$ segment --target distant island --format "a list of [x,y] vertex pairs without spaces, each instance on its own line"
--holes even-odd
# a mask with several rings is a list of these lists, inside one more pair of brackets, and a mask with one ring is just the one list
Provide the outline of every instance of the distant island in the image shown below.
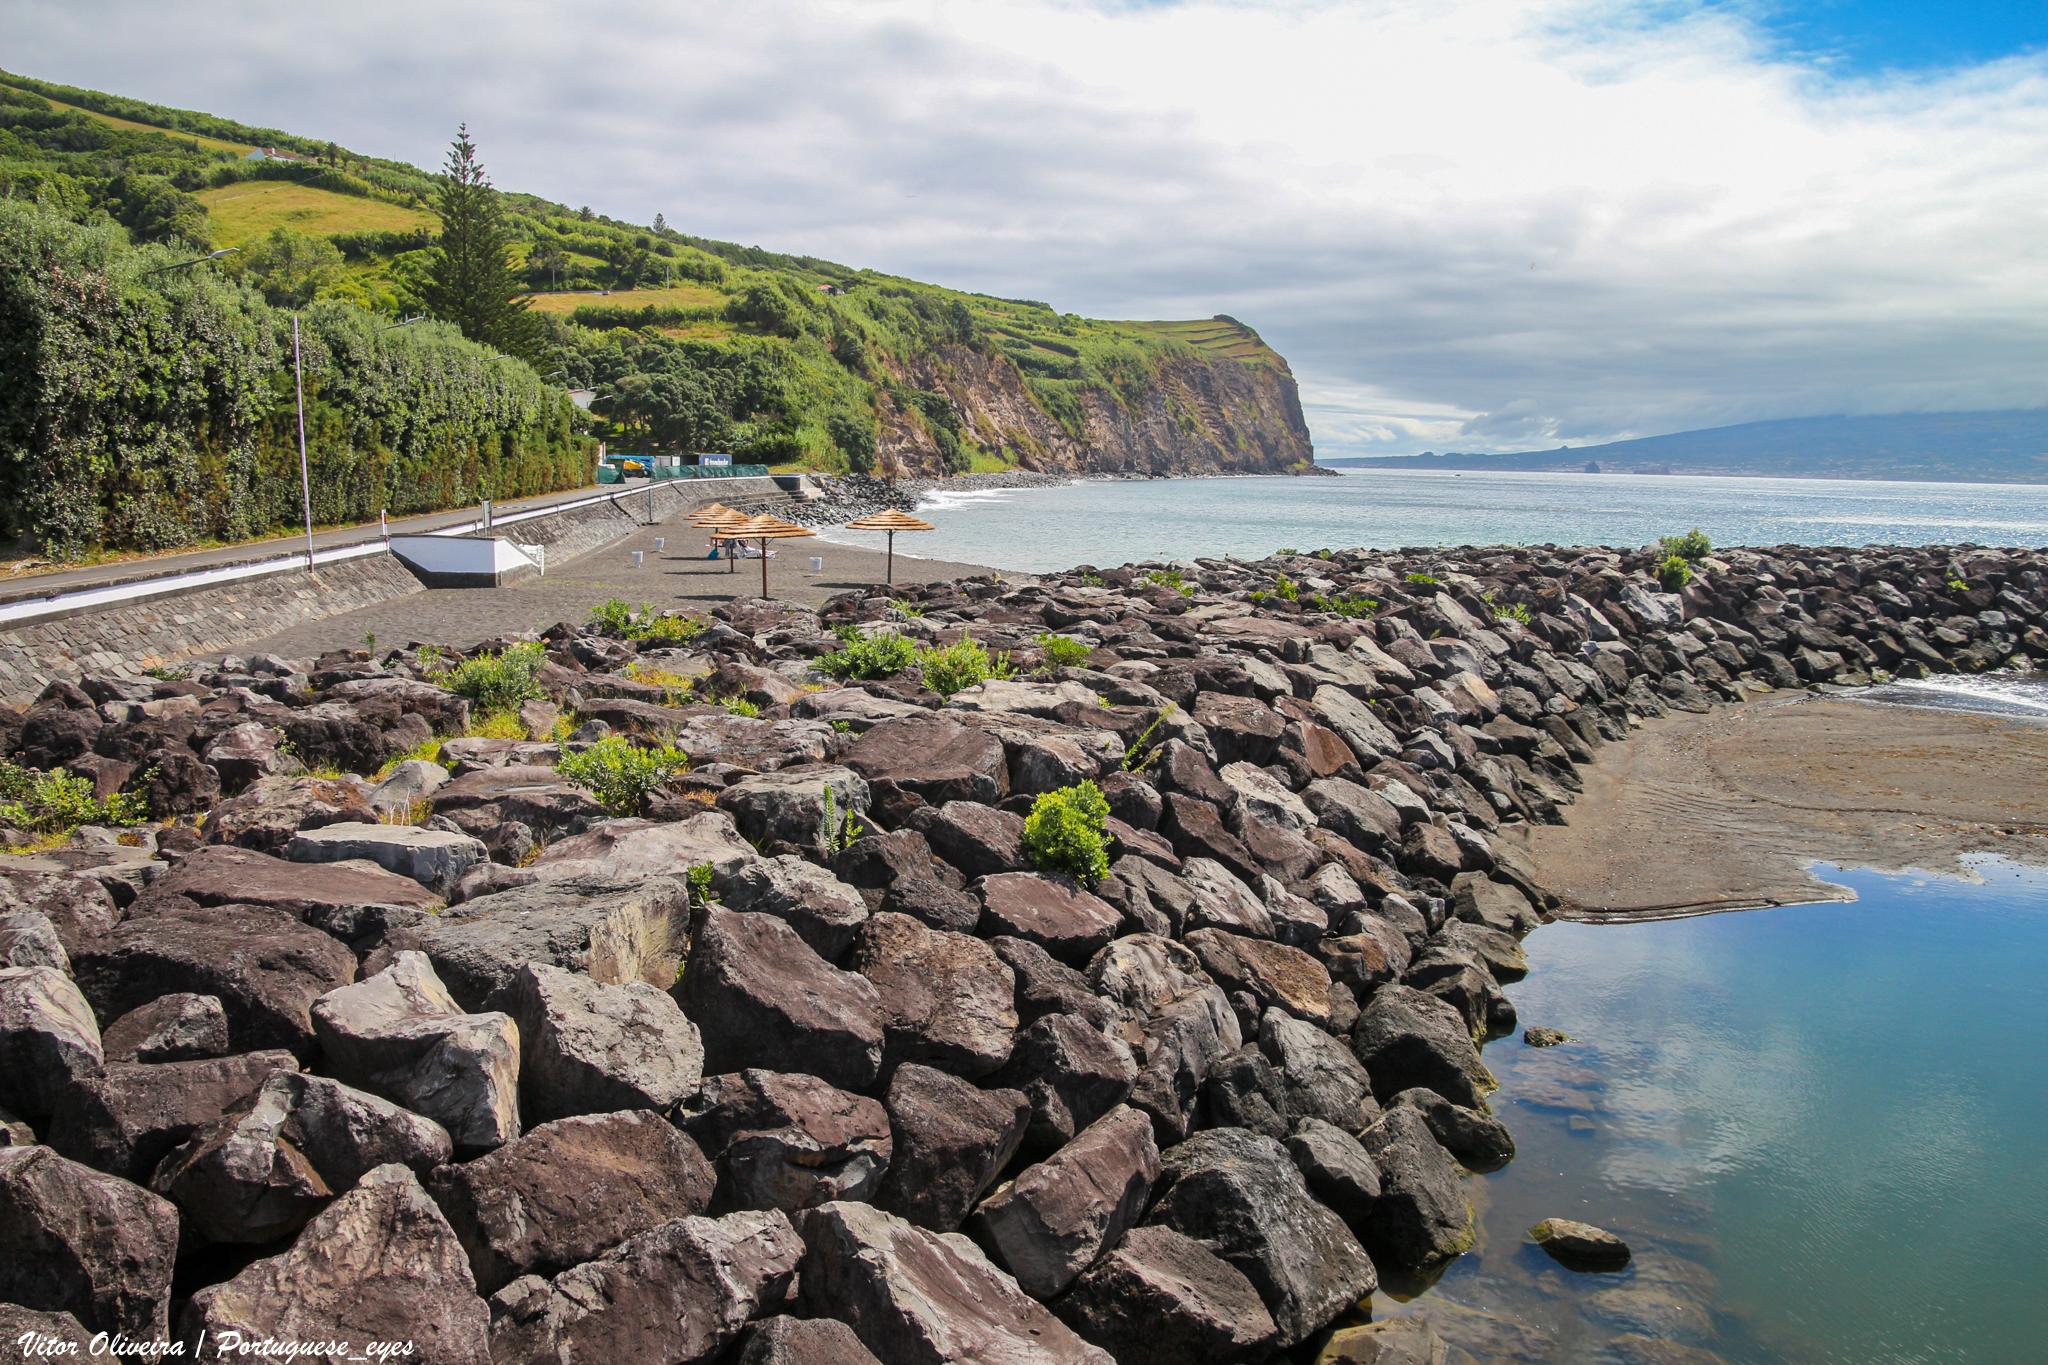
[[1503,454],[1455,453],[1325,459],[1326,465],[1359,468],[1712,475],[1971,482],[2048,483],[2048,408],[1860,416],[1826,416],[1760,421],[1580,447]]

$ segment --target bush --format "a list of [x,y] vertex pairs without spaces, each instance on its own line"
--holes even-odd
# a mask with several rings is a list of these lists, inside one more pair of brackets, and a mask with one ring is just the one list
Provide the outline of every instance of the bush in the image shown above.
[[1091,651],[1091,647],[1085,642],[1051,632],[1045,632],[1036,636],[1034,641],[1044,652],[1046,669],[1057,669],[1076,665],[1083,661]]
[[923,648],[917,651],[917,660],[926,686],[944,697],[950,697],[962,690],[993,678],[1006,678],[1013,675],[1007,652],[991,655],[984,646],[970,635],[963,635],[960,641],[948,646]]
[[521,642],[496,653],[483,653],[452,668],[432,674],[431,680],[469,699],[485,714],[515,710],[523,702],[542,699],[544,694],[537,680],[539,670],[546,661],[544,646],[538,642]]
[[1677,592],[1687,585],[1694,575],[1691,563],[1684,557],[1674,553],[1663,557],[1656,570],[1656,574],[1665,590],[1669,592]]
[[1347,618],[1355,618],[1371,614],[1379,605],[1376,599],[1359,595],[1345,594],[1326,595],[1319,593],[1311,596],[1310,605],[1317,610],[1335,614]]
[[1039,795],[1026,819],[1022,841],[1023,850],[1033,866],[1042,871],[1067,875],[1092,887],[1108,873],[1106,821],[1109,811],[1105,797],[1091,780],[1075,785]]
[[1675,557],[1693,564],[1705,558],[1712,550],[1711,540],[1696,526],[1684,535],[1666,536],[1660,539],[1659,546],[1666,557]]
[[637,641],[653,641],[665,644],[684,644],[702,632],[705,627],[700,619],[684,615],[660,613],[651,603],[643,602],[636,612],[624,599],[611,598],[591,608],[590,623],[604,633],[619,638]]
[[841,648],[819,658],[815,665],[828,675],[843,681],[885,678],[895,675],[917,661],[917,650],[910,639],[894,633],[862,634],[857,627],[847,626],[840,631]]
[[0,824],[37,835],[62,835],[86,824],[124,826],[141,823],[149,816],[147,798],[137,793],[117,793],[102,801],[95,797],[92,780],[60,770],[42,772],[0,760]]
[[1404,581],[1409,585],[1421,587],[1434,587],[1441,586],[1441,580],[1433,575],[1425,572],[1409,572],[1404,577]]
[[557,771],[568,780],[589,790],[608,814],[619,816],[636,816],[643,813],[649,796],[673,773],[687,769],[688,755],[670,742],[653,747],[637,746],[622,736],[609,735],[579,753],[566,754],[557,762]]

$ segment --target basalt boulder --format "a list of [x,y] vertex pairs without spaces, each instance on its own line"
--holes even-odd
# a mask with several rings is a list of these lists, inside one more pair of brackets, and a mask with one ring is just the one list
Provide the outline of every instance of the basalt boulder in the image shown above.
[[506,1007],[519,1031],[521,1110],[528,1122],[633,1109],[665,1110],[696,1091],[702,1075],[703,1047],[697,1030],[670,995],[640,981],[605,985],[579,973],[540,963],[530,963],[521,969]]
[[985,941],[967,935],[936,931],[907,916],[884,913],[867,920],[850,965],[876,987],[885,1029],[887,1063],[924,1062],[971,1079],[992,1073],[1009,1058],[1018,1025],[1014,973]]
[[1436,1140],[1420,1111],[1408,1105],[1390,1107],[1359,1139],[1380,1170],[1380,1192],[1363,1234],[1376,1257],[1403,1270],[1416,1270],[1470,1249],[1476,1240],[1471,1209],[1460,1189],[1456,1164]]
[[1495,1083],[1480,1058],[1464,1019],[1449,1003],[1404,985],[1386,985],[1377,990],[1366,1005],[1352,1034],[1353,1051],[1372,1078],[1374,1091],[1382,1101],[1419,1084],[1466,1108],[1478,1108]]
[[70,977],[53,966],[0,968],[0,1108],[31,1116],[48,1116],[77,1085],[99,1076],[104,1058],[103,1041],[91,1008]]
[[834,968],[815,953],[785,921],[770,915],[712,909],[699,922],[683,976],[676,988],[677,998],[702,1035],[706,1068],[719,1073],[754,1066],[779,1067],[799,1058],[812,1073],[834,1084],[863,1090],[877,1079],[883,1061],[885,1030],[881,995],[866,977]]
[[955,1231],[1019,1150],[1031,1109],[1023,1092],[1012,1089],[979,1089],[971,1083],[928,1066],[910,1063],[897,1067],[884,1099],[894,1143],[887,1173],[873,1200],[876,1206],[935,1232]]
[[1132,1228],[1120,1244],[1082,1272],[1070,1291],[1050,1305],[1063,1320],[1088,1340],[1111,1351],[1119,1361],[1182,1365],[1221,1365],[1258,1358],[1271,1347],[1279,1331],[1246,1276],[1196,1240],[1165,1226]]
[[893,1138],[889,1114],[877,1100],[840,1090],[811,1075],[751,1069],[707,1078],[698,1096],[683,1107],[677,1119],[716,1163],[720,1178],[714,1208],[776,1208],[792,1211],[840,1199],[868,1200],[876,1194],[892,1160]]
[[112,1063],[99,1075],[78,1081],[65,1090],[53,1113],[48,1134],[51,1145],[66,1156],[138,1183],[146,1183],[160,1161],[188,1137],[251,1094],[275,1069],[296,1070],[296,1061],[289,1051],[267,1050],[226,1057],[151,1064]]
[[167,1337],[173,1266],[178,1246],[178,1216],[171,1203],[128,1182],[67,1159],[45,1146],[0,1147],[0,1300],[31,1309],[70,1314],[90,1332],[123,1333],[144,1340]]
[[1043,1300],[1060,1292],[1104,1250],[1114,1246],[1144,1210],[1161,1167],[1149,1116],[1122,1106],[1094,1122],[1050,1158],[1029,1167],[993,1192],[976,1210],[968,1226],[1029,1295]]

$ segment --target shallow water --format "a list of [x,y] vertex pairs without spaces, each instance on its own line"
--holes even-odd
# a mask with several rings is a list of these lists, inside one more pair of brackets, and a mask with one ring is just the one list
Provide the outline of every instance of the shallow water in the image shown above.
[[[898,552],[1024,571],[1202,556],[1260,557],[1279,549],[1545,543],[1636,546],[1696,526],[1725,546],[1797,543],[1820,545],[1960,543],[2048,546],[2048,486],[1663,476],[1351,470],[1336,478],[1259,477],[1090,483],[1041,489],[938,491],[919,508],[938,531],[898,537]],[[829,529],[826,538],[873,545],[875,536]]]
[[1846,694],[1853,699],[1875,703],[2048,721],[2048,674],[2002,672],[1976,675],[1946,675],[1887,683],[1854,690]]
[[[1502,1172],[1466,1181],[1483,1221],[1481,1245],[1407,1306],[1380,1296],[1376,1316],[1422,1311],[1480,1359],[1625,1360],[1631,1332],[1701,1347],[1729,1361],[1893,1362],[2042,1360],[2048,1338],[2048,1056],[2040,1045],[2048,951],[2048,876],[1997,860],[1977,862],[1981,881],[1819,869],[1859,893],[1860,900],[1630,925],[1555,923],[1529,937],[1530,977],[1508,988],[1524,1024],[1563,1028],[1575,1041],[1553,1049],[1528,1048],[1517,1036],[1488,1045],[1484,1057],[1502,1083],[1492,1105],[1515,1133],[1520,1155]],[[1621,1234],[1638,1254],[1620,1276],[1567,1272],[1523,1238],[1525,1228],[1552,1215],[1589,1221]]]

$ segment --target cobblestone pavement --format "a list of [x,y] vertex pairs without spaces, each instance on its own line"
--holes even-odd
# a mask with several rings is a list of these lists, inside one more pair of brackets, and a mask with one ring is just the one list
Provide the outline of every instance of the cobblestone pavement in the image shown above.
[[[492,637],[543,628],[561,620],[580,620],[597,604],[612,597],[669,609],[710,608],[739,597],[761,595],[761,564],[757,561],[708,561],[700,557],[707,547],[701,531],[681,525],[678,519],[646,527],[586,555],[549,568],[546,575],[499,588],[431,590],[291,628],[235,646],[231,653],[269,652],[293,657],[362,644],[369,633],[383,646],[424,642],[463,647]],[[883,552],[807,538],[778,542],[768,567],[770,597],[812,605],[850,589],[880,584],[884,568]],[[937,581],[990,572],[985,566],[912,558],[897,554],[894,569],[897,583]],[[823,573],[808,572],[813,554],[823,559]],[[634,550],[644,552],[641,567],[631,565]],[[653,548],[657,536],[667,538],[663,551]],[[1029,576],[1011,573],[1004,577],[1023,582]]]

